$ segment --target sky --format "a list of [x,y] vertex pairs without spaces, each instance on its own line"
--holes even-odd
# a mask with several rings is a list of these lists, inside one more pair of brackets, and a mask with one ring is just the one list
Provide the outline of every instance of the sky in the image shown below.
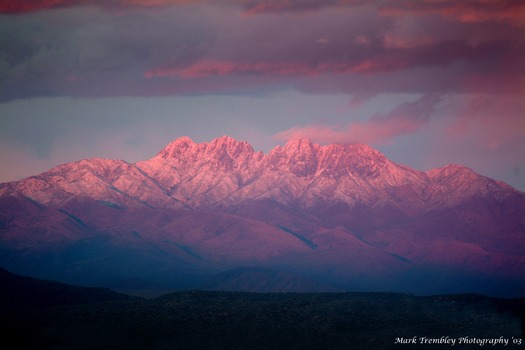
[[172,140],[185,135],[200,143],[225,135],[249,142],[257,150],[267,151],[294,138],[307,138],[318,144],[365,142],[398,163],[425,171],[455,162],[525,192],[525,2],[518,0],[395,0],[389,1],[333,0],[1,0],[0,5],[0,182],[12,181],[43,172],[64,162],[97,157],[134,162],[151,158]]

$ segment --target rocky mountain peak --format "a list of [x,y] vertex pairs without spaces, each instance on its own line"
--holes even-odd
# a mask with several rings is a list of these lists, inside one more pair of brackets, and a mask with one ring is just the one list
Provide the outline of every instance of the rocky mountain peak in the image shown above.
[[215,139],[209,143],[204,143],[203,146],[208,154],[213,153],[224,153],[233,158],[236,158],[248,155],[253,155],[254,151],[253,147],[245,141],[239,141],[231,137],[227,136],[222,136],[222,137]]
[[[472,273],[473,292],[485,292],[480,286],[508,284],[516,294],[525,295],[525,252],[524,227],[525,195],[462,166],[451,165],[424,173],[392,162],[379,152],[366,145],[318,145],[306,140],[292,140],[284,146],[277,146],[267,154],[255,153],[248,143],[225,136],[209,142],[197,143],[186,137],[175,140],[152,159],[132,164],[116,160],[91,159],[65,164],[33,177],[0,185],[0,263],[29,267],[31,271],[43,271],[50,276],[61,270],[63,279],[75,277],[103,285],[99,271],[108,271],[106,281],[126,280],[135,273],[138,280],[166,283],[166,270],[180,273],[173,280],[186,281],[190,269],[206,275],[214,271],[241,266],[288,266],[296,273],[318,271],[322,281],[333,281],[349,289],[366,285],[417,292],[442,290],[440,285],[429,286],[427,277],[415,290],[405,290],[406,281],[436,272],[436,266],[450,274],[436,276],[454,292],[463,291],[466,276]],[[480,272],[489,279],[477,280]],[[57,257],[47,262],[41,256]]]
[[447,182],[448,183],[468,183],[469,186],[478,185],[482,185],[486,183],[489,179],[484,177],[477,174],[471,169],[467,167],[461,165],[455,164],[450,164],[440,168],[431,170],[427,172],[428,176],[435,181],[441,183]]
[[191,148],[195,146],[196,144],[192,139],[186,136],[184,136],[175,140],[169,144],[162,150],[158,154],[157,156],[165,159],[171,157],[177,157],[181,155]]
[[270,168],[275,169],[279,169],[289,171],[296,175],[303,177],[307,176],[311,176],[316,173],[318,165],[318,154],[319,146],[312,144],[308,139],[292,139],[283,147],[279,146],[270,151],[267,157],[267,162]]
[[462,193],[472,195],[481,191],[493,191],[500,187],[497,182],[480,176],[469,169],[458,165],[451,165],[424,173],[392,162],[375,149],[363,144],[337,145],[317,145],[306,139],[293,139],[283,146],[277,146],[267,154],[255,152],[251,145],[228,136],[223,136],[208,142],[196,143],[188,137],[182,137],[170,143],[152,159],[132,164],[121,161],[99,159],[83,160],[62,165],[39,176],[38,181],[21,181],[10,185],[28,198],[38,199],[39,203],[59,202],[78,195],[100,200],[106,200],[122,205],[159,204],[172,206],[175,201],[193,207],[206,206],[218,203],[229,197],[228,203],[247,198],[267,197],[282,203],[293,201],[305,207],[315,205],[315,198],[331,201],[340,201],[352,204],[358,197],[360,201],[376,200],[382,196],[384,202],[388,202],[393,189],[400,186],[408,186],[418,193],[442,193],[449,197],[451,193],[460,189]]
[[308,139],[304,138],[297,138],[289,140],[286,144],[285,143],[284,149],[292,151],[300,150],[311,149],[313,146],[312,142]]
[[360,143],[352,143],[344,146],[346,152],[355,156],[366,157],[372,159],[386,159],[386,158],[382,153],[377,150],[376,149],[364,144]]

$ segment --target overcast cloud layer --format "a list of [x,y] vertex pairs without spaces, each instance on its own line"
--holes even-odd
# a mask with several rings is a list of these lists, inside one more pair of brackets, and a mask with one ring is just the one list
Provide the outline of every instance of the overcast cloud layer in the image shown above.
[[423,170],[451,163],[462,163],[485,175],[503,180],[525,191],[525,3],[511,0],[432,1],[284,0],[257,1],[253,0],[124,0],[108,1],[86,0],[36,0],[30,1],[5,1],[0,4],[0,182],[30,175],[65,161],[94,156],[118,158],[134,161],[152,156],[167,142],[184,134],[202,142],[226,134],[246,140],[264,151],[291,138],[304,137],[320,143],[365,142],[379,149],[395,161]]

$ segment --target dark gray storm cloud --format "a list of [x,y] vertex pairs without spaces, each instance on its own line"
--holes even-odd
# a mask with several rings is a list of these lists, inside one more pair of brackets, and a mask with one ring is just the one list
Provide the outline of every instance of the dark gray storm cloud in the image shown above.
[[181,63],[190,62],[205,54],[214,38],[211,28],[213,20],[204,13],[197,17],[191,16],[182,9],[175,8],[168,11],[127,12],[120,15],[105,12],[93,7],[77,8],[32,13],[21,16],[2,16],[0,30],[0,78],[2,82],[0,89],[1,100],[26,97],[43,96],[76,95],[93,96],[137,94],[148,94],[147,90],[139,86],[143,81],[143,71],[162,63],[168,58]]
[[145,6],[139,1],[122,3],[134,5],[118,10],[97,3],[91,6],[77,6],[24,13],[0,15],[0,101],[6,101],[18,98],[52,96],[75,96],[94,97],[232,93],[293,87],[301,91],[361,93],[363,88],[370,93],[395,92],[468,92],[515,93],[525,79],[525,70],[520,60],[525,54],[525,38],[517,33],[514,21],[467,21],[452,16],[448,18],[429,5],[434,12],[427,13],[420,7],[411,7],[402,1],[399,8],[385,7],[373,2],[333,1],[330,6],[320,2],[233,2],[181,4],[167,1],[165,6]]

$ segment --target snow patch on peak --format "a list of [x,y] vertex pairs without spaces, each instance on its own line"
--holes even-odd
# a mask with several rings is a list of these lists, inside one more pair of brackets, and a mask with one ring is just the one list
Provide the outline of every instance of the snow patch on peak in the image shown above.
[[310,148],[314,145],[312,143],[309,139],[303,138],[293,138],[295,139],[291,139],[285,144],[284,149],[295,149]]
[[[197,144],[187,136],[182,137],[175,140],[170,143],[159,152],[153,159],[164,159],[164,160],[172,158],[178,158],[187,152],[187,150],[195,146]],[[141,161],[137,163],[142,163]]]
[[475,172],[471,169],[467,167],[461,165],[455,164],[449,164],[442,167],[434,169],[432,169],[426,172],[426,173],[430,178],[434,178],[438,176],[443,177],[448,177],[453,175],[468,174],[475,174]]
[[346,151],[349,153],[372,157],[378,157],[385,158],[385,156],[381,153],[375,149],[365,144],[357,143],[351,143],[353,144],[348,144],[344,146]]
[[195,142],[190,138],[186,136],[177,139],[172,142],[165,147],[158,155],[160,155],[164,157],[165,158],[169,156],[173,156],[175,154],[180,154],[182,153],[189,148],[195,145]]
[[178,142],[181,143],[194,143],[194,142],[190,137],[186,136],[183,136],[179,138],[172,142],[176,143]]
[[498,184],[478,175],[468,168],[454,164],[424,173],[392,162],[378,151],[364,144],[336,144],[324,145],[314,144],[306,139],[291,140],[284,146],[277,146],[267,154],[256,152],[247,142],[224,136],[208,142],[196,143],[188,137],[179,138],[171,143],[152,159],[132,164],[117,160],[91,159],[63,165],[49,171],[41,182],[36,181],[21,183],[20,193],[31,198],[41,199],[39,203],[49,203],[53,197],[63,201],[75,195],[108,201],[123,206],[131,206],[145,203],[150,206],[173,206],[183,204],[190,207],[211,206],[220,203],[233,203],[256,198],[270,198],[279,202],[312,207],[321,201],[328,203],[342,202],[352,205],[357,201],[383,204],[390,201],[397,206],[400,199],[411,200],[411,211],[424,206],[421,196],[436,196],[447,200],[428,202],[432,205],[448,205],[455,192],[462,193],[456,196],[460,201],[463,195],[491,191]]
[[181,147],[179,146],[190,145],[194,145],[195,143],[192,139],[187,136],[183,136],[183,137],[178,138],[169,144],[166,148]]
[[235,139],[232,137],[225,135],[222,136],[213,140],[211,143],[226,144],[232,144],[243,143],[247,143],[244,141],[239,141]]
[[193,158],[198,158],[205,154],[208,157],[213,156],[211,157],[217,156],[221,157],[225,154],[234,158],[244,153],[253,154],[254,151],[250,144],[245,141],[240,141],[228,136],[224,136],[215,139],[210,142],[195,143],[190,137],[185,136],[175,140],[166,146],[162,151],[157,154],[156,159],[160,158],[165,160],[174,159],[179,159],[187,156],[191,153]]
[[457,164],[449,164],[441,168],[445,171],[449,172],[456,172],[460,171],[467,172],[472,172],[474,171],[465,166]]
[[222,136],[222,137],[215,139],[212,142],[201,144],[205,146],[208,152],[222,151],[226,152],[230,156],[234,158],[244,153],[253,154],[254,150],[248,142],[244,141],[239,141],[231,137],[227,136]]

